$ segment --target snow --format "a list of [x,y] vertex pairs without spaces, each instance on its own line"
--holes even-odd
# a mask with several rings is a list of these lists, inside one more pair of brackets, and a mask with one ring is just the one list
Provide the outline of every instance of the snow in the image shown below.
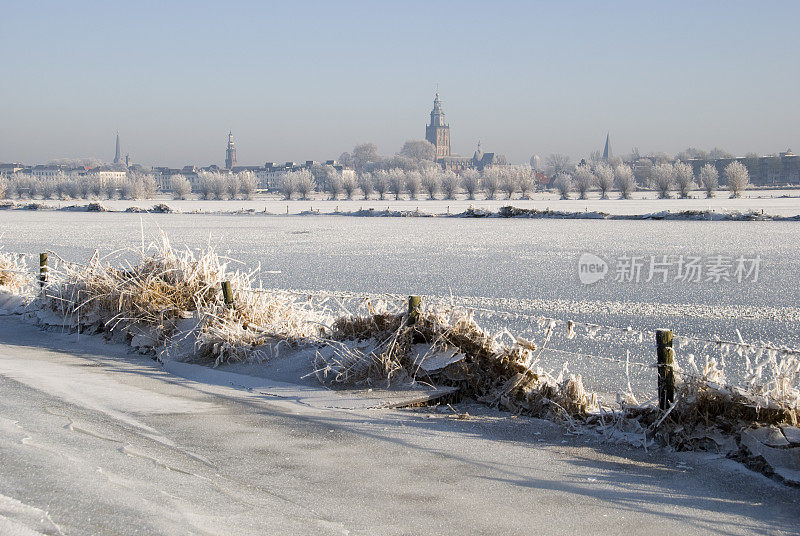
[[[334,216],[294,216],[27,212],[0,212],[4,232],[2,242],[5,250],[35,253],[49,248],[68,260],[87,260],[96,249],[104,254],[150,242],[164,229],[173,244],[197,248],[212,244],[218,251],[251,267],[260,266],[264,287],[316,292],[331,291],[343,300],[328,301],[327,306],[341,303],[352,311],[361,296],[368,294],[424,295],[426,304],[454,304],[475,309],[476,320],[495,333],[507,327],[514,334],[541,344],[545,329],[536,319],[542,315],[564,320],[634,329],[629,335],[598,328],[596,334],[567,338],[565,329],[557,329],[540,358],[545,368],[558,371],[566,360],[572,373],[582,373],[586,386],[612,395],[627,383],[624,362],[651,364],[654,360],[653,330],[666,327],[678,334],[737,341],[737,329],[746,342],[768,341],[777,345],[800,346],[800,334],[795,327],[800,319],[800,287],[796,279],[800,269],[800,222],[611,221],[499,219],[486,220],[435,218],[353,218]],[[592,285],[581,285],[577,272],[578,258],[587,251],[610,261],[622,255],[761,255],[759,281],[685,283],[681,281],[618,283],[610,276]],[[722,357],[716,344],[708,347],[690,341],[677,351],[679,365],[690,354],[724,359],[729,382],[743,382],[747,357],[734,352]],[[629,370],[634,391],[645,400],[652,395],[655,370],[634,365]],[[615,359],[611,361],[589,358],[586,354]]]
[[[296,214],[313,211],[328,214],[366,210],[418,211],[424,214],[446,215],[464,212],[471,207],[497,212],[501,206],[513,205],[520,208],[543,210],[547,209],[571,212],[603,212],[613,214],[645,214],[666,211],[677,212],[687,210],[739,211],[743,212],[754,211],[783,216],[795,216],[800,214],[800,189],[788,189],[774,190],[746,190],[741,198],[731,199],[727,191],[719,191],[716,198],[706,199],[704,192],[693,191],[690,199],[658,199],[655,192],[635,192],[630,200],[615,199],[619,194],[613,191],[610,195],[611,199],[601,200],[597,192],[590,192],[588,200],[571,199],[562,201],[556,193],[540,191],[527,200],[515,197],[508,201],[503,194],[491,201],[480,196],[475,200],[469,200],[462,194],[453,200],[440,199],[430,200],[422,196],[416,200],[409,199],[405,194],[399,201],[388,195],[385,200],[342,199],[330,200],[327,195],[316,194],[309,200],[295,199],[288,201],[274,194],[259,195],[250,200],[202,200],[198,199],[174,200],[167,196],[162,196],[149,200],[100,200],[103,206],[114,211],[123,211],[131,207],[147,209],[162,202],[181,212],[192,212],[199,211],[207,213],[245,211],[265,212],[272,214]],[[34,202],[54,207],[67,207],[90,203],[85,200],[38,200]],[[17,204],[27,204],[29,200],[16,200]]]
[[198,368],[192,378],[168,373],[147,357],[128,353],[129,348],[103,342],[101,338],[42,331],[19,317],[0,318],[0,449],[3,453],[3,471],[0,477],[0,531],[4,534],[378,534],[521,534],[541,526],[554,533],[595,534],[718,532],[721,526],[726,534],[782,533],[795,532],[797,492],[733,465],[701,455],[627,449],[624,445],[600,443],[596,438],[572,434],[552,423],[526,418],[513,418],[481,405],[465,403],[453,411],[347,408],[305,404],[289,395],[272,397],[272,387],[259,391],[267,383],[251,377],[253,390]]

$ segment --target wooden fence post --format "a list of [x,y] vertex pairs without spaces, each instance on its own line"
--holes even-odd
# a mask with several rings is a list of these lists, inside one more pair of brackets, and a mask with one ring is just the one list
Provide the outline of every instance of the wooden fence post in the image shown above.
[[44,287],[47,281],[48,271],[48,253],[44,252],[39,254],[40,272],[40,278],[39,276],[40,283],[40,287]]
[[234,302],[232,289],[230,281],[224,281],[220,284],[222,285],[222,289],[225,306],[229,308],[233,308],[233,304]]
[[673,332],[669,330],[656,330],[657,355],[658,371],[658,392],[659,408],[665,412],[674,402],[675,385],[674,368]]
[[419,316],[421,301],[421,296],[409,296],[408,303],[408,325],[414,325]]

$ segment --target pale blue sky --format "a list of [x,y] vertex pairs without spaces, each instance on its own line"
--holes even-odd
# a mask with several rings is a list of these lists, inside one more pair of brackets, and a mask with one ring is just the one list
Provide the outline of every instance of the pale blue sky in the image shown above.
[[135,163],[171,165],[223,163],[227,129],[234,131],[240,163],[334,158],[358,142],[374,141],[383,155],[397,152],[405,139],[422,139],[436,84],[440,87],[455,152],[471,155],[479,138],[485,150],[503,152],[514,162],[527,161],[532,153],[566,152],[578,158],[600,148],[609,129],[616,153],[631,150],[676,152],[688,146],[768,153],[800,146],[800,77],[798,70],[800,2],[442,2],[333,2],[50,2],[2,0],[0,41],[3,75],[0,84],[0,161],[40,162],[62,157],[113,157],[115,130]]

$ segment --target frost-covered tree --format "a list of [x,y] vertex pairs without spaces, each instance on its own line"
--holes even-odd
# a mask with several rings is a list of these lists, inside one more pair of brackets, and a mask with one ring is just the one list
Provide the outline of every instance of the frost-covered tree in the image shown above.
[[8,193],[8,185],[9,185],[8,181],[4,176],[0,176],[0,199],[5,199]]
[[390,170],[388,174],[388,189],[390,193],[394,194],[396,200],[399,200],[401,195],[403,192],[406,180],[405,173],[400,169],[396,168]]
[[373,192],[374,190],[374,177],[369,173],[363,173],[358,176],[357,180],[358,186],[362,192],[364,200],[368,200]]
[[436,147],[427,140],[410,140],[405,142],[400,152],[401,155],[416,161],[431,161],[435,160],[436,154]]
[[469,199],[475,199],[475,193],[479,190],[480,184],[480,173],[474,169],[467,169],[461,174],[463,187],[467,193]]
[[233,174],[227,174],[224,178],[225,192],[225,196],[229,199],[236,199],[239,193],[239,184],[238,177]]
[[530,167],[525,165],[516,167],[517,179],[517,183],[522,199],[530,199],[530,193],[534,191],[536,187],[536,180],[535,171]]
[[594,168],[594,172],[596,179],[596,183],[601,195],[601,199],[608,199],[608,192],[614,188],[614,171],[612,166],[605,162],[598,162]]
[[692,167],[688,164],[678,161],[673,166],[675,181],[679,194],[681,198],[688,198],[691,190],[694,186],[694,172]]
[[724,171],[731,197],[740,197],[742,193],[749,185],[749,174],[746,167],[738,161],[733,161],[725,167]]
[[510,166],[504,166],[499,169],[501,173],[500,184],[500,189],[506,193],[507,199],[511,199],[518,188],[517,181],[517,171]]
[[719,184],[719,175],[718,171],[714,165],[710,163],[706,163],[700,170],[699,179],[700,184],[706,193],[707,198],[714,198],[714,193],[717,189]]
[[595,177],[588,164],[583,164],[577,166],[574,172],[573,177],[574,186],[579,195],[579,199],[583,200],[587,198],[587,192],[595,185]]
[[48,177],[43,177],[36,181],[35,191],[41,196],[43,200],[48,200],[53,198],[57,193],[58,187],[58,183],[54,178]]
[[490,166],[483,169],[482,176],[482,185],[486,199],[494,199],[501,183],[502,176],[502,172],[498,166]]
[[653,166],[651,178],[654,187],[659,193],[659,197],[663,199],[669,198],[674,184],[674,170],[673,165],[667,162],[662,162]]
[[422,174],[418,171],[414,170],[405,173],[405,187],[409,194],[410,198],[416,200],[419,194],[422,189]]
[[213,198],[213,182],[214,178],[211,173],[202,172],[198,174],[197,183],[197,191],[201,198],[207,200]]
[[567,172],[572,167],[569,156],[564,154],[551,154],[546,157],[545,163],[545,167],[549,176],[555,176],[562,172]]
[[380,201],[385,199],[385,195],[388,189],[388,172],[384,170],[378,170],[372,175],[373,183],[374,190],[378,193]]
[[351,200],[357,188],[357,184],[356,177],[352,173],[348,173],[342,175],[342,188],[348,200]]
[[554,183],[555,188],[559,193],[562,199],[569,199],[572,188],[572,178],[570,174],[562,171],[556,175]]
[[368,164],[374,163],[380,160],[377,150],[377,146],[373,143],[366,143],[355,146],[352,152],[353,166],[357,173],[363,172]]
[[636,187],[636,182],[634,174],[630,166],[626,164],[620,164],[614,170],[615,184],[620,193],[620,199],[630,199],[631,194]]
[[237,174],[237,178],[239,183],[239,192],[244,199],[251,199],[255,193],[258,183],[257,178],[253,172],[249,171],[244,171]]
[[170,187],[174,199],[187,199],[187,198],[191,192],[191,185],[188,179],[182,175],[175,174],[170,177]]
[[423,187],[428,194],[428,198],[432,200],[436,198],[436,194],[439,190],[441,185],[441,170],[437,167],[432,167],[424,171],[422,175],[422,183]]
[[309,199],[311,193],[315,190],[316,184],[314,177],[310,170],[304,169],[296,171],[294,181],[296,190],[301,199],[305,200]]
[[297,187],[296,182],[296,176],[295,172],[286,172],[281,174],[278,182],[280,190],[286,200],[291,200],[293,195],[296,191]]
[[459,176],[451,170],[447,170],[442,173],[441,178],[441,189],[446,199],[450,200],[455,199],[461,184],[461,180]]

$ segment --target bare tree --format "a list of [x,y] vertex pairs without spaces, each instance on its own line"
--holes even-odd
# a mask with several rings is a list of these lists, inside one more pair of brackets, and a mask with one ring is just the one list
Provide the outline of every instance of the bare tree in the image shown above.
[[564,154],[551,154],[546,157],[545,164],[548,175],[555,176],[562,172],[566,172],[571,168],[570,157]]
[[410,140],[405,142],[399,154],[416,161],[423,161],[421,160],[431,161],[435,160],[436,154],[436,147],[427,140]]
[[583,164],[576,167],[573,178],[575,187],[579,195],[579,199],[583,200],[587,198],[587,192],[595,185],[595,177],[588,164]]
[[188,179],[182,175],[171,175],[170,182],[170,187],[172,191],[174,199],[186,199],[191,192],[191,185]]
[[688,198],[691,190],[694,186],[694,174],[692,166],[682,162],[678,161],[673,166],[675,180],[678,191],[681,198]]
[[615,182],[617,187],[620,192],[620,199],[630,199],[631,194],[636,186],[636,182],[634,174],[630,166],[626,164],[622,164],[614,168]]
[[475,199],[475,194],[478,190],[480,185],[480,173],[474,169],[467,169],[462,174],[462,184],[467,193],[469,199]]
[[530,192],[535,191],[536,183],[535,171],[530,167],[525,165],[516,167],[517,177],[517,182],[521,195],[522,199],[530,199]]
[[389,191],[395,195],[395,199],[399,200],[404,188],[404,185],[406,181],[405,173],[399,169],[391,169],[388,174],[388,185]]
[[230,199],[236,199],[239,193],[239,181],[237,176],[233,174],[229,174],[224,177],[224,179],[226,196]]
[[9,191],[8,186],[9,186],[9,182],[8,181],[4,176],[0,176],[0,199],[5,199]]
[[411,199],[417,199],[420,191],[422,190],[422,174],[418,171],[414,170],[405,173],[405,178],[404,180],[406,189],[408,192]]
[[572,188],[572,178],[570,174],[566,172],[560,172],[555,178],[554,184],[562,199],[569,199]]
[[355,177],[352,173],[342,174],[342,188],[344,191],[348,200],[352,199],[354,193],[357,188],[357,182]]
[[496,193],[500,186],[502,177],[502,172],[498,166],[490,166],[483,169],[482,176],[482,182],[484,193],[487,199],[495,199]]
[[436,194],[439,190],[441,183],[441,170],[438,168],[429,168],[423,172],[422,181],[423,188],[428,192],[429,199],[433,200],[436,198]]
[[296,192],[297,188],[296,180],[297,176],[295,172],[285,172],[280,176],[279,181],[279,188],[281,192],[286,200],[291,200],[294,193]]
[[371,194],[374,190],[374,177],[368,173],[359,174],[357,179],[358,185],[362,192],[365,200],[369,199]]
[[311,193],[315,190],[316,184],[314,176],[310,170],[305,169],[294,172],[296,174],[294,180],[296,190],[302,200],[309,200]]
[[659,198],[669,198],[674,184],[674,170],[672,164],[666,162],[662,162],[655,165],[652,170],[652,177],[653,185],[659,193]]
[[388,172],[384,170],[378,170],[372,175],[373,183],[374,190],[379,194],[379,200],[385,200],[385,194],[388,188]]
[[605,162],[601,162],[595,165],[594,173],[596,177],[596,182],[601,195],[601,199],[608,199],[608,192],[614,187],[614,172],[612,166]]
[[724,172],[727,182],[729,191],[731,192],[731,197],[740,197],[742,192],[749,186],[749,174],[746,167],[738,161],[733,161],[725,167]]
[[239,191],[244,199],[251,199],[257,187],[258,182],[254,173],[250,171],[245,171],[238,173],[237,178],[239,185]]
[[443,194],[444,192],[445,199],[455,199],[461,184],[461,180],[459,176],[451,170],[448,170],[441,174],[441,187]]
[[512,198],[517,189],[517,177],[516,170],[509,166],[503,166],[502,168],[498,168],[501,172],[500,185],[500,189],[506,193],[508,199]]
[[380,160],[377,150],[377,146],[373,143],[366,143],[355,146],[352,152],[353,165],[356,172],[362,172],[367,165]]
[[342,176],[331,166],[325,166],[330,168],[334,170],[327,175],[327,190],[330,196],[330,199],[334,200],[338,198],[339,194],[343,191]]
[[719,183],[719,175],[718,171],[714,165],[710,163],[706,163],[700,170],[699,179],[700,184],[705,191],[707,198],[714,198],[714,193],[718,187]]

